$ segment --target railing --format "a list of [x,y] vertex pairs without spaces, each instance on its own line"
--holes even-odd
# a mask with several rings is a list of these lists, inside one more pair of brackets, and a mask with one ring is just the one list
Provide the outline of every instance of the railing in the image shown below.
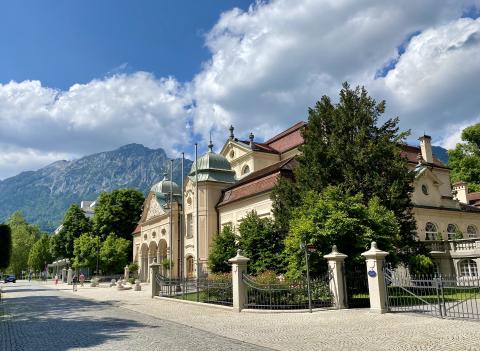
[[228,275],[221,278],[199,278],[198,280],[194,278],[181,278],[170,278],[157,274],[156,277],[156,284],[158,284],[159,292],[159,296],[172,298],[191,301],[223,305],[228,306],[232,306],[233,302],[232,278]]
[[[256,278],[247,274],[243,274],[243,282],[246,286],[247,290],[247,299],[245,307],[252,309],[309,309],[308,285],[306,280],[293,281],[289,282],[281,282],[270,284],[264,284],[257,282]],[[310,280],[311,302],[311,308],[324,308],[333,306],[333,296],[330,290],[329,284],[331,277],[331,273],[327,272],[323,277]]]
[[438,275],[420,275],[418,276],[399,274],[389,269],[385,269],[385,274],[387,298],[387,307],[392,312],[410,312],[426,314],[444,318],[452,318],[473,319],[480,320],[480,277],[462,277]]
[[473,239],[461,239],[445,241],[425,241],[424,244],[433,252],[445,252],[449,251],[455,253],[469,251],[480,250],[480,239],[477,238]]

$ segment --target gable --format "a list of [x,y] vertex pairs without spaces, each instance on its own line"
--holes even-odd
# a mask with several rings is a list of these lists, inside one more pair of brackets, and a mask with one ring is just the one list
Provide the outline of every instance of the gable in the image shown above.
[[152,218],[160,215],[165,214],[165,211],[156,198],[156,194],[152,192],[150,192],[147,196],[146,201],[145,199],[144,207],[141,218],[140,223],[142,223]]
[[231,163],[235,161],[237,159],[242,157],[251,152],[251,149],[238,143],[231,140],[228,140],[225,144],[220,152],[221,155],[227,158],[227,160]]

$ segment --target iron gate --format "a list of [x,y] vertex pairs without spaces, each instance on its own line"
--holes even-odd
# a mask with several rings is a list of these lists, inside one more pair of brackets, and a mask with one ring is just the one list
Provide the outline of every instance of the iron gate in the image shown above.
[[392,312],[410,312],[417,313],[444,318],[455,318],[480,320],[480,277],[464,277],[437,275],[411,275],[394,271],[388,268],[384,268],[386,288],[387,302],[387,309]]
[[346,290],[346,303],[349,308],[369,308],[370,306],[368,280],[367,272],[365,263],[359,264],[350,264],[346,263],[344,267]]

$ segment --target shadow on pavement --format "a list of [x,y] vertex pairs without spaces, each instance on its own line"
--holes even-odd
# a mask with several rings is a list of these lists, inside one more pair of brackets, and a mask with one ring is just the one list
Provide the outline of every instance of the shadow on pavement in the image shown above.
[[74,348],[81,348],[97,346],[111,340],[127,338],[126,333],[132,329],[150,327],[131,319],[123,319],[117,317],[111,303],[98,302],[75,298],[66,298],[53,295],[40,296],[10,297],[0,305],[0,312],[3,308],[6,317],[0,317],[0,350],[33,350],[37,351],[48,350],[62,351]]

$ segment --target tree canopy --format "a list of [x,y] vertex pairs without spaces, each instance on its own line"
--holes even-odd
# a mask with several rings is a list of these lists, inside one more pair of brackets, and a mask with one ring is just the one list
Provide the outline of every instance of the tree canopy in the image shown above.
[[99,255],[100,245],[100,239],[98,236],[94,236],[86,233],[79,236],[74,242],[74,254],[73,267],[77,268],[82,267],[90,268],[91,269],[95,269],[97,265],[97,259],[100,260]]
[[222,228],[224,229],[214,237],[212,247],[208,257],[208,265],[210,270],[214,273],[224,273],[231,272],[231,267],[228,263],[228,260],[236,255],[237,246],[236,242],[237,238],[233,229],[231,225],[227,225]]
[[12,240],[11,231],[9,226],[5,224],[0,224],[0,271],[8,267],[10,262],[11,253],[12,247]]
[[298,158],[299,164],[294,173],[294,181],[283,180],[276,187],[272,195],[275,218],[278,227],[285,227],[292,219],[295,210],[309,192],[321,193],[329,186],[337,186],[339,192],[353,195],[361,193],[360,200],[366,207],[374,197],[378,203],[394,213],[400,227],[399,238],[395,243],[398,257],[405,262],[420,249],[415,240],[416,225],[412,213],[412,203],[409,195],[412,190],[413,173],[408,170],[407,161],[401,154],[401,149],[408,132],[400,132],[398,127],[399,119],[393,118],[381,123],[380,119],[385,111],[385,101],[377,102],[369,96],[364,88],[357,87],[353,89],[345,82],[339,94],[339,102],[334,104],[328,96],[323,96],[309,112],[308,123],[303,132],[304,143],[300,148],[301,154]]
[[100,194],[95,207],[95,211],[93,219],[93,229],[95,233],[105,239],[109,234],[113,233],[118,237],[131,240],[131,234],[135,228],[141,215],[144,198],[142,193],[134,189],[118,189],[109,193],[105,192]]
[[37,226],[28,224],[21,212],[15,212],[7,219],[6,224],[10,227],[12,236],[12,250],[10,264],[6,271],[19,275],[20,275],[22,271],[26,271],[28,268],[28,259],[30,251],[41,233]]
[[60,232],[53,235],[51,242],[51,252],[54,259],[67,258],[72,258],[74,255],[74,240],[82,235],[80,234],[91,233],[92,227],[90,220],[85,215],[82,209],[76,204],[72,204],[66,211]]
[[29,252],[28,263],[29,268],[35,272],[44,271],[47,264],[52,262],[52,257],[50,249],[50,236],[47,234],[43,234],[35,243]]
[[117,237],[113,234],[110,234],[102,244],[100,250],[100,258],[102,270],[107,273],[121,273],[128,262],[128,255],[131,250],[132,242],[126,239]]
[[290,232],[286,240],[286,251],[288,259],[288,277],[297,278],[303,274],[305,263],[305,254],[301,244],[313,244],[316,249],[309,257],[312,275],[316,275],[323,272],[322,267],[326,268],[323,256],[329,253],[333,245],[337,245],[338,249],[354,260],[359,259],[360,255],[372,241],[376,241],[383,250],[389,251],[392,255],[396,255],[395,244],[399,239],[400,227],[393,212],[381,205],[379,199],[375,197],[370,199],[365,206],[363,199],[363,195],[359,193],[351,195],[343,191],[340,187],[329,186],[321,193],[310,191],[306,193],[299,207],[295,209],[290,224]]
[[480,123],[468,127],[463,130],[461,135],[462,143],[458,143],[454,149],[448,151],[449,161],[448,159],[448,164],[451,169],[450,175],[453,182],[464,181],[468,183],[470,191],[480,191]]
[[279,272],[283,271],[284,263],[284,258],[283,254],[284,244],[283,240],[279,239],[275,230],[273,222],[270,218],[260,218],[255,211],[251,211],[243,219],[238,228],[239,233],[238,244],[244,255],[250,259],[249,266],[249,270],[255,273],[259,273],[268,270],[273,270]]

